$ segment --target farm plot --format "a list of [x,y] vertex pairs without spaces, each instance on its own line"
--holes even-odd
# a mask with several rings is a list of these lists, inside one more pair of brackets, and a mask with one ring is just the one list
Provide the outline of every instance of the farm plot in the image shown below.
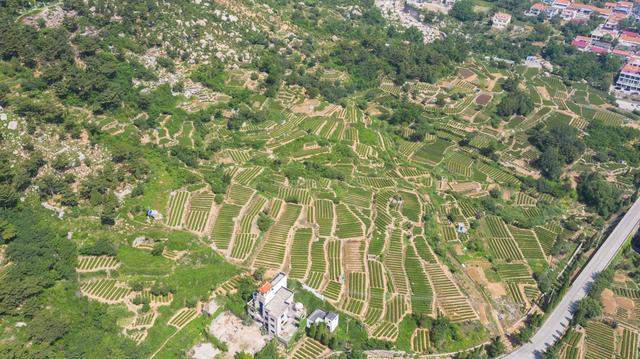
[[384,272],[383,274],[384,269],[382,263],[375,260],[368,260],[369,276],[370,284],[369,282],[371,288],[377,288],[384,289]]
[[405,157],[409,157],[422,146],[424,146],[419,142],[415,142],[401,141],[398,146],[398,153]]
[[362,300],[356,299],[348,296],[343,298],[343,301],[340,306],[343,310],[355,316],[360,316],[364,308],[365,304],[366,303]]
[[254,192],[254,190],[250,188],[237,184],[233,184],[229,186],[227,197],[227,201],[233,204],[244,206],[250,200]]
[[536,199],[526,194],[521,192],[517,192],[514,201],[515,205],[520,206],[535,206],[536,204]]
[[202,193],[193,194],[190,199],[189,210],[186,221],[186,228],[193,231],[201,233],[205,231],[212,205],[213,205],[214,197],[213,193],[201,192]]
[[477,319],[477,316],[470,304],[456,285],[446,274],[443,268],[438,263],[426,263],[425,267],[433,286],[438,304],[450,319],[457,322]]
[[121,301],[131,293],[131,289],[113,279],[107,279],[104,278],[82,283],[80,287],[82,293],[88,297],[100,301],[111,303],[116,303]]
[[212,239],[217,248],[223,250],[228,249],[230,244],[235,227],[235,219],[237,218],[242,207],[234,204],[224,203],[220,209],[215,221],[212,232]]
[[332,240],[327,242],[327,257],[329,268],[328,274],[330,279],[336,281],[340,281],[342,273],[342,268],[341,264],[342,262],[341,253],[341,249],[342,241]]
[[527,265],[520,263],[504,263],[500,264],[497,264],[496,267],[498,274],[503,281],[509,282],[532,283],[533,279]]
[[438,301],[439,304],[446,316],[453,322],[460,322],[473,321],[479,319],[473,308],[467,299],[468,298],[462,297],[439,298]]
[[395,287],[398,293],[405,294],[409,294],[409,290],[407,282],[407,277],[403,267],[404,259],[404,249],[402,241],[402,233],[398,230],[394,230],[390,237],[388,251],[384,259],[384,263],[391,275],[394,287]]
[[145,329],[135,329],[131,330],[126,330],[125,334],[128,337],[137,344],[140,344],[145,339],[148,334],[147,330]]
[[305,336],[302,340],[300,344],[295,348],[291,355],[291,358],[296,359],[313,359],[320,358],[324,353],[328,351],[328,348],[327,348],[317,341],[311,338]]
[[191,321],[196,318],[198,314],[195,308],[182,308],[168,321],[168,325],[172,326],[180,330],[185,326]]
[[242,185],[247,185],[251,184],[253,180],[259,176],[264,168],[256,166],[257,167],[243,168],[240,172],[236,174],[232,181]]
[[355,143],[354,147],[354,151],[358,157],[362,158],[363,159],[373,159],[378,157],[378,154],[376,150],[371,146],[365,144],[359,143]]
[[263,197],[258,195],[253,198],[247,207],[244,213],[239,222],[240,224],[240,233],[248,233],[252,232],[253,224],[257,219],[259,213],[268,201]]
[[417,195],[411,192],[403,191],[399,193],[402,198],[402,202],[401,213],[409,220],[417,223],[420,222],[421,213],[421,205]]
[[345,204],[341,203],[336,206],[337,221],[335,236],[341,239],[361,237],[365,234],[363,232],[362,223],[358,219]]
[[546,255],[550,255],[551,250],[557,238],[558,234],[546,228],[541,226],[534,227],[534,231]]
[[329,200],[318,200],[314,202],[315,206],[315,221],[318,226],[320,236],[331,236],[333,228],[334,215],[333,202]]
[[418,255],[425,261],[431,263],[436,263],[437,261],[434,254],[432,250],[428,244],[426,238],[423,236],[416,236],[414,239],[414,244]]
[[430,172],[425,170],[414,167],[405,167],[401,166],[396,168],[396,170],[401,177],[408,178],[428,177],[430,176]]
[[457,233],[454,228],[450,225],[439,224],[437,225],[439,233],[442,239],[448,242],[449,241],[454,241],[458,239],[457,234]]
[[367,294],[367,286],[366,273],[362,272],[353,272],[348,274],[347,283],[347,293],[349,297],[356,299],[362,300],[366,300]]
[[522,292],[519,287],[518,283],[512,282],[507,282],[507,292],[512,299],[513,299],[515,303],[522,304],[526,303],[523,295]]
[[256,265],[261,265],[267,268],[278,268],[282,265],[287,247],[287,243],[290,230],[300,215],[302,206],[294,204],[287,203],[283,213],[278,221],[273,225],[265,236],[263,248],[259,252],[255,262]]
[[119,263],[115,257],[109,256],[78,256],[78,264],[76,270],[80,272],[91,272],[105,270],[112,270],[118,267],[120,263]]
[[365,272],[365,264],[363,259],[365,258],[365,241],[359,240],[347,240],[343,242],[343,259],[342,261],[344,270],[348,272]]
[[460,175],[466,177],[471,177],[472,171],[473,160],[467,156],[461,153],[457,152],[453,152],[445,161],[444,163],[447,169],[454,174]]
[[506,238],[488,238],[487,241],[490,251],[495,258],[509,261],[523,259],[523,256],[520,251],[518,247],[516,242],[511,238]]
[[267,201],[264,197],[256,196],[252,200],[245,211],[239,222],[240,229],[233,242],[230,256],[233,258],[243,260],[250,253],[258,237],[257,234],[252,233],[252,228],[259,212],[263,208]]
[[396,187],[396,182],[392,178],[388,177],[354,177],[353,179],[354,183],[360,185],[375,188]]
[[428,329],[417,328],[412,335],[411,342],[411,349],[417,353],[426,353],[430,346],[429,332]]
[[185,206],[189,197],[189,192],[185,191],[178,191],[170,195],[169,199],[167,220],[166,224],[171,227],[179,227],[182,223],[185,211]]
[[166,305],[170,304],[174,296],[170,293],[166,295],[153,295],[149,289],[145,289],[139,294],[136,297],[151,304],[160,305]]
[[393,342],[398,338],[399,330],[396,324],[389,322],[383,321],[376,327],[372,334],[373,337]]
[[297,203],[305,205],[309,205],[311,202],[311,197],[308,191],[305,189],[293,187],[278,187],[277,197],[289,202]]
[[222,283],[215,289],[215,293],[217,296],[221,296],[236,292],[241,281],[246,275],[240,274],[229,279]]
[[375,324],[379,321],[382,316],[384,309],[384,300],[385,294],[384,289],[380,288],[370,288],[369,303],[368,301],[367,310],[364,316],[364,321],[366,325],[371,326]]
[[535,233],[531,230],[525,229],[521,229],[514,227],[510,227],[510,231],[513,235],[524,257],[528,260],[546,260],[544,252],[537,239]]
[[339,282],[333,281],[329,281],[326,287],[322,293],[323,295],[329,299],[334,301],[338,301],[340,297],[342,290],[342,286]]
[[596,321],[589,321],[586,327],[585,348],[585,359],[598,359],[611,358],[615,355],[614,331],[609,325]]
[[347,204],[351,206],[355,206],[363,208],[369,208],[371,203],[371,191],[364,189],[352,187],[349,187],[347,192],[342,196],[342,201]]
[[451,142],[437,138],[434,142],[423,146],[412,155],[412,159],[418,162],[434,165],[438,163],[442,160],[447,149],[452,146]]
[[621,126],[624,122],[624,118],[623,116],[616,113],[609,111],[607,111],[597,110],[593,119],[602,121],[605,125],[614,126]]
[[504,184],[518,185],[519,181],[516,177],[509,173],[501,169],[489,165],[478,161],[476,168],[481,172],[492,179],[496,182]]
[[483,232],[487,234],[488,237],[503,238],[510,238],[511,236],[507,226],[500,216],[490,215],[484,218],[483,228]]
[[258,237],[258,235],[251,233],[239,233],[235,237],[230,255],[233,258],[241,260],[245,258],[251,251]]
[[384,320],[392,323],[396,323],[400,322],[405,315],[407,311],[407,307],[405,301],[405,295],[395,295],[386,301],[386,310]]
[[622,340],[620,354],[621,358],[626,359],[637,359],[639,355],[638,354],[638,346],[639,336],[637,331],[631,330],[628,328],[624,327],[623,330]]
[[408,246],[404,266],[405,264],[405,271],[407,275],[412,293],[411,298],[411,304],[412,312],[417,315],[432,315],[433,311],[433,303],[434,299],[433,292],[430,281],[423,269],[420,261],[412,246]]
[[325,248],[324,250],[325,240],[320,240],[316,241],[311,244],[311,262],[310,271],[306,280],[306,284],[318,290],[324,280],[324,275],[326,271]]
[[154,323],[156,318],[156,314],[154,312],[150,312],[145,314],[137,315],[134,320],[129,326],[131,328],[150,328]]
[[480,211],[477,205],[469,200],[464,199],[459,201],[458,200],[458,204],[462,213],[464,217],[469,218],[474,218]]
[[293,237],[293,242],[291,252],[291,268],[289,274],[293,279],[303,279],[306,275],[309,262],[309,254],[310,244],[312,237],[312,230],[309,228],[298,228]]

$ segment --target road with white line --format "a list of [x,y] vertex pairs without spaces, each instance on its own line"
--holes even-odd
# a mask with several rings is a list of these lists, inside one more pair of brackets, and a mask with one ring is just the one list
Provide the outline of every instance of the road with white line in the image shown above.
[[636,230],[640,219],[640,197],[632,206],[593,256],[573,283],[561,301],[547,318],[542,326],[533,337],[533,340],[503,357],[507,359],[540,358],[545,350],[564,334],[572,317],[572,309],[577,302],[586,296],[587,289],[594,280],[595,275],[605,269],[629,236]]

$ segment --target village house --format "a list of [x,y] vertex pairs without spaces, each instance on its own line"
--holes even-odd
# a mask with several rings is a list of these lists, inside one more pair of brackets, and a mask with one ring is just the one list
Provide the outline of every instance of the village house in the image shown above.
[[307,319],[307,329],[312,325],[316,325],[320,323],[325,323],[329,331],[330,332],[334,332],[337,327],[339,323],[339,314],[332,312],[326,312],[317,308]]
[[620,74],[616,82],[615,89],[626,94],[640,94],[640,60],[632,60],[624,65],[621,70]]
[[510,23],[512,18],[510,14],[499,12],[497,12],[492,18],[492,27],[496,29],[505,29]]
[[287,286],[287,276],[283,273],[278,273],[270,282],[266,282],[260,286],[248,303],[247,307],[248,313],[256,322],[260,323],[267,332],[282,341],[286,343],[290,340],[297,331],[300,318],[305,315],[304,308],[301,303],[294,302],[294,293]]

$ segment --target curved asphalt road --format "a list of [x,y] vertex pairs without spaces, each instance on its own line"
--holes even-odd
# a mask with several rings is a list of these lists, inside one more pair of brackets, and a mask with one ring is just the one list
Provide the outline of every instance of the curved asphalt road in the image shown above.
[[507,359],[540,358],[545,350],[561,337],[567,328],[572,315],[571,310],[578,301],[586,296],[586,292],[589,286],[593,281],[595,275],[605,269],[629,236],[636,230],[640,220],[640,197],[633,205],[593,256],[576,279],[561,301],[555,308],[530,342],[503,357]]

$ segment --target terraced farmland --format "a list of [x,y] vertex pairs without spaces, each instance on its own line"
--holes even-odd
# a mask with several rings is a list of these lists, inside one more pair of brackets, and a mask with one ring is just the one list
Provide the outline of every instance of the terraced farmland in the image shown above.
[[339,204],[336,208],[337,219],[336,220],[336,230],[335,235],[339,238],[344,239],[348,238],[361,237],[364,235],[361,222],[357,218],[345,204]]
[[319,200],[315,202],[315,221],[318,225],[319,229],[319,236],[331,236],[333,229],[334,215],[333,202],[329,200]]
[[310,253],[309,253],[312,236],[312,230],[308,228],[300,228],[294,233],[291,254],[291,268],[289,274],[293,279],[301,279],[305,278],[309,262]]
[[299,205],[287,203],[283,213],[276,223],[270,229],[265,236],[263,248],[259,251],[254,264],[259,266],[263,266],[267,268],[280,268],[283,262],[288,243],[290,230],[300,215],[302,207]]
[[328,349],[320,343],[313,339],[308,337],[304,337],[301,342],[294,350],[291,355],[291,358],[296,359],[315,359],[321,357],[321,354],[325,353]]
[[99,279],[81,283],[80,288],[82,293],[90,298],[105,302],[112,303],[120,302],[131,293],[131,289],[113,279]]
[[596,321],[589,321],[586,327],[585,352],[585,359],[602,359],[606,358],[608,359],[613,357],[615,353],[615,339],[613,329],[606,324]]
[[111,270],[115,269],[119,266],[119,262],[115,257],[107,256],[78,256],[78,263],[76,269],[83,272],[91,272],[105,270]]
[[182,308],[169,320],[168,325],[172,326],[178,329],[181,329],[191,321],[196,318],[198,314],[196,310],[192,308]]
[[177,227],[181,225],[184,217],[185,211],[185,206],[189,197],[189,192],[183,191],[178,191],[171,195],[169,200],[168,209],[168,214],[166,224],[171,227]]
[[231,242],[235,226],[236,220],[242,207],[234,204],[224,203],[220,209],[217,216],[212,230],[211,237],[217,248],[224,250],[228,249]]
[[203,192],[190,195],[189,210],[187,215],[185,228],[197,232],[204,232],[207,224],[209,215],[214,200],[214,196],[212,193]]

